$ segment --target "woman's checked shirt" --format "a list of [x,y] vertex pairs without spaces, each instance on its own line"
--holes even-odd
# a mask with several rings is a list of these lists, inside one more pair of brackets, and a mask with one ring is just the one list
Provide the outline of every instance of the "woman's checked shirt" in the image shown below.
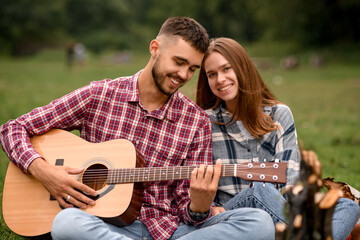
[[[235,121],[227,125],[216,124],[215,122],[227,123],[233,117],[230,113],[220,106],[215,109],[210,109],[206,111],[210,117],[212,124],[213,150],[213,160],[221,159],[223,164],[234,164],[247,163],[252,161],[256,162],[273,161],[276,159],[287,162],[287,185],[293,185],[298,177],[300,168],[299,163],[300,159],[295,126],[293,116],[289,108],[281,104],[270,107],[264,107],[264,112],[268,115],[270,115],[273,120],[280,128],[262,136],[260,141],[251,135],[248,139]],[[218,191],[214,203],[221,206],[238,193],[249,186],[250,182],[246,180],[236,177],[224,177],[220,179]],[[285,187],[284,185],[280,185],[279,188]]]

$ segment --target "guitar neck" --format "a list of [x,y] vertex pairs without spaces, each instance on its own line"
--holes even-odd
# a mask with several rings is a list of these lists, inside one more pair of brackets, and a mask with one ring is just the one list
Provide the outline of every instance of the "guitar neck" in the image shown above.
[[[108,170],[107,181],[108,184],[130,183],[139,182],[149,182],[156,181],[175,180],[190,179],[193,169],[199,166],[173,166],[171,167],[137,168],[126,169],[116,169]],[[286,183],[286,177],[284,173],[286,168],[286,163],[277,163],[270,162],[266,163],[258,163],[236,164],[223,164],[221,167],[221,177],[239,177],[251,181],[258,181],[280,183]]]

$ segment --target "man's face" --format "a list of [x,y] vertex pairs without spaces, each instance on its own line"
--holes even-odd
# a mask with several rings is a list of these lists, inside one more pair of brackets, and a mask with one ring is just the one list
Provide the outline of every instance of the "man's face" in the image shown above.
[[160,50],[159,54],[156,58],[152,70],[152,75],[156,85],[158,87],[159,91],[168,96],[172,95],[175,92],[182,86],[186,84],[192,77],[196,69],[200,67],[203,56],[203,54],[201,53],[184,40],[180,38],[176,39],[178,40],[173,40]]

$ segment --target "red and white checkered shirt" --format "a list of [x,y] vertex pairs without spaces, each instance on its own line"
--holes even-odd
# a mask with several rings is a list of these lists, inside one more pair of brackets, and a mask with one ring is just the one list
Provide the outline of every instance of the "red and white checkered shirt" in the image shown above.
[[[0,139],[4,150],[12,161],[25,172],[32,161],[40,156],[32,147],[29,140],[29,136],[42,134],[53,128],[57,128],[70,130],[79,129],[83,139],[95,143],[122,138],[130,140],[143,156],[147,167],[186,165],[212,164],[212,152],[211,125],[207,114],[180,92],[175,92],[164,106],[149,113],[140,102],[138,88],[137,89],[139,72],[133,76],[93,82],[48,104],[3,125],[0,129]],[[144,200],[139,217],[147,226],[154,239],[168,239],[178,227],[180,221],[191,224],[198,224],[190,218],[188,211],[190,180],[178,180],[176,181],[167,181],[155,182],[144,192]]]

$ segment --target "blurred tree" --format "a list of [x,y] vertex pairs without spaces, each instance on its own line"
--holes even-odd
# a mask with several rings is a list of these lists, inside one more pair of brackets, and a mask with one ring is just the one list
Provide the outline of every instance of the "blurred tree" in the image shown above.
[[226,0],[204,0],[199,3],[196,16],[204,25],[209,31],[211,37],[221,37],[219,36],[229,37],[243,41],[252,41],[257,40],[260,35],[262,28],[256,21],[254,11],[255,7],[252,1]]
[[90,50],[99,52],[108,49],[124,49],[146,47],[148,42],[153,38],[164,20],[171,16],[187,16],[195,18],[208,30],[210,37],[230,37],[242,42],[250,42],[260,40],[291,41],[301,47],[332,45],[340,42],[353,43],[359,42],[360,38],[358,11],[360,13],[360,0],[319,0],[315,1],[305,0],[250,0],[204,0],[200,1],[186,0],[83,0],[58,0],[51,3],[39,0],[1,0],[0,15],[0,53],[8,52],[16,55],[33,52],[43,45],[70,39],[83,42]]
[[263,36],[277,40],[290,40],[296,42],[302,47],[331,45],[344,42],[351,43],[357,43],[360,39],[360,31],[357,30],[360,23],[360,18],[357,16],[360,11],[360,1],[354,0],[343,1],[341,0],[319,0],[315,1],[307,0],[294,0],[290,1],[284,0],[270,0],[266,1],[258,0],[254,0],[254,2],[260,6],[256,12],[256,17],[265,28]]
[[31,53],[36,51],[44,44],[54,43],[63,33],[64,17],[62,13],[65,0],[58,0],[51,3],[39,0],[19,0],[15,1],[9,0],[1,0],[0,17],[0,51],[7,51],[14,55],[21,55]]
[[117,48],[121,49],[127,47],[128,40],[127,39],[129,22],[133,20],[130,15],[130,7],[127,1],[109,0],[67,0],[65,5],[66,27],[66,32],[71,36],[76,39],[84,42],[88,47],[97,52],[110,48],[112,49]]

